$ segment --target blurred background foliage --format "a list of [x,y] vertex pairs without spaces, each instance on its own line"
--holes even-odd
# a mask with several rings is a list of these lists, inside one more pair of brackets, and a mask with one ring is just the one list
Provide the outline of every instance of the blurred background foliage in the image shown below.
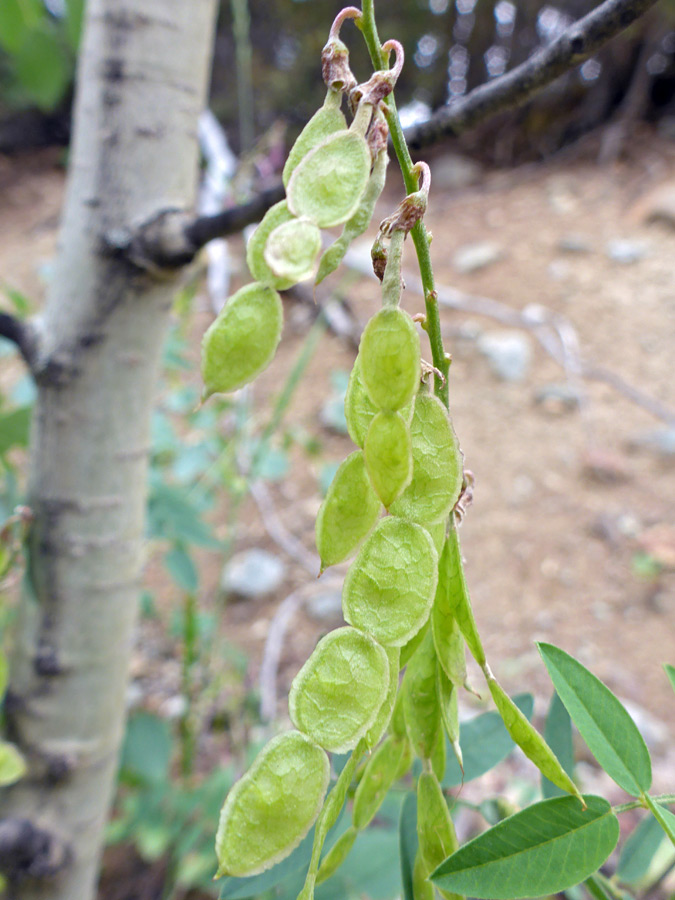
[[[317,106],[323,90],[318,57],[326,38],[326,24],[343,5],[341,0],[222,0],[216,40],[211,104],[236,151],[244,151],[266,134],[279,141],[282,123],[288,128],[287,144]],[[382,37],[394,35],[403,42],[409,62],[396,89],[408,117],[420,116],[522,62],[537,47],[554,39],[563,28],[598,4],[584,0],[401,0],[380,4],[378,15]],[[467,138],[471,146],[489,154],[494,162],[507,163],[524,156],[543,156],[613,115],[630,94],[640,117],[666,120],[673,127],[675,84],[675,1],[664,0],[654,10],[593,60],[556,82],[525,110],[504,115],[488,127],[494,138],[486,151],[485,133]],[[0,7],[0,151],[48,143],[67,143],[75,59],[85,0],[2,0]],[[355,74],[365,77],[369,69],[360,41],[352,41]]]

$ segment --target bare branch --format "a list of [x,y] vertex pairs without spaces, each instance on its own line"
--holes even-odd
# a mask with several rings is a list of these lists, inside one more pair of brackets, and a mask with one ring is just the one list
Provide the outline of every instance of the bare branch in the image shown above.
[[0,336],[14,343],[31,371],[34,371],[38,352],[37,330],[33,324],[18,318],[8,313],[0,313]]
[[502,111],[522,105],[545,86],[595,54],[600,48],[656,5],[659,0],[606,0],[593,11],[570,26],[552,43],[536,52],[518,67],[471,91],[464,97],[437,111],[425,122],[406,130],[406,139],[411,148],[420,148],[433,143],[445,136],[457,136]]

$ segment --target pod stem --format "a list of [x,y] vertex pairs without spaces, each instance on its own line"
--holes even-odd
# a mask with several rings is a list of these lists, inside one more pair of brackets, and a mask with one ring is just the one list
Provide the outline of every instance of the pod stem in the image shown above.
[[[427,323],[427,331],[431,347],[433,365],[441,374],[435,376],[434,385],[435,393],[447,408],[450,404],[447,378],[449,369],[449,359],[446,355],[442,340],[439,311],[429,248],[430,238],[423,221],[418,221],[410,231],[417,254],[424,294]],[[413,164],[397,111],[393,92],[383,101],[392,143],[402,172],[407,194],[418,191],[418,173]],[[373,65],[377,69],[386,68],[389,53],[383,48],[378,35],[374,13],[374,0],[362,0],[362,15],[357,24],[364,36]]]

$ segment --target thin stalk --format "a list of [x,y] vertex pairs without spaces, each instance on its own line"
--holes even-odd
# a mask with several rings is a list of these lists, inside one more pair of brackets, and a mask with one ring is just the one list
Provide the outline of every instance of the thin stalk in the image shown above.
[[[426,316],[425,328],[429,338],[433,364],[440,374],[434,374],[434,392],[448,408],[449,404],[448,377],[450,362],[443,345],[438,303],[429,248],[431,237],[421,219],[410,232],[416,251],[424,293]],[[397,112],[393,93],[385,100],[387,120],[391,139],[403,177],[407,194],[418,190],[418,180]],[[387,66],[386,55],[382,50],[374,15],[374,0],[362,0],[362,17],[356,22],[363,33],[373,64],[377,70]]]
[[235,44],[235,55],[239,116],[240,144],[243,152],[250,150],[254,141],[254,99],[252,65],[252,48],[250,36],[250,14],[248,6],[248,0],[231,0],[231,6]]
[[[636,809],[647,808],[646,803],[641,800],[636,800],[620,804],[612,807],[613,812],[616,814]],[[675,804],[675,794],[663,794],[656,796],[651,799],[660,804]]]
[[193,670],[198,657],[198,650],[197,646],[198,634],[196,599],[194,593],[185,593],[183,600],[183,634],[181,685],[181,691],[186,705],[185,710],[180,720],[179,732],[180,736],[180,762],[181,774],[184,780],[190,779],[194,772],[194,768],[196,745],[196,734],[194,708],[194,687]]

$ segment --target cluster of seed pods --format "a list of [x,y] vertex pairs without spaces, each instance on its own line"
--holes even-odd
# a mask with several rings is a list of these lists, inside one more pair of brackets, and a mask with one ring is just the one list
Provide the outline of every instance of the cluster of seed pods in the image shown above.
[[[222,809],[216,844],[220,875],[247,876],[263,871],[292,852],[316,822],[313,852],[301,900],[311,900],[315,885],[331,875],[347,856],[358,832],[369,824],[392,784],[408,772],[416,756],[423,762],[417,783],[419,849],[414,872],[414,894],[420,900],[434,898],[429,874],[458,847],[442,786],[448,740],[460,760],[457,691],[466,681],[465,646],[485,672],[493,698],[513,738],[552,781],[567,791],[577,791],[549,749],[492,677],[475,624],[464,579],[454,513],[463,488],[463,458],[446,408],[424,385],[419,334],[411,317],[400,308],[402,247],[407,233],[425,210],[429,184],[428,167],[418,163],[422,183],[381,226],[373,259],[382,282],[382,306],[365,327],[345,398],[345,417],[356,448],[339,467],[317,517],[316,540],[322,569],[354,557],[344,580],[342,603],[346,625],[323,637],[290,686],[289,713],[295,729],[273,739],[260,753],[249,771],[233,786]],[[395,81],[395,69],[376,73],[366,85],[355,86],[337,30],[341,21],[360,12],[350,8],[339,15],[324,53],[324,73],[329,89],[327,100],[299,137],[284,169],[287,199],[270,210],[249,243],[248,264],[258,281],[234,295],[204,340],[207,391],[224,389],[211,354],[230,340],[227,352],[239,359],[247,382],[274,352],[279,333],[258,348],[261,330],[273,328],[258,310],[278,308],[277,290],[317,273],[321,227],[344,223],[343,235],[320,257],[318,280],[337,267],[351,239],[366,230],[383,183],[387,157],[379,102]],[[323,841],[339,814],[364,755],[369,755],[354,795],[351,826],[322,858]],[[330,753],[352,753],[329,794]],[[348,128],[339,107],[340,90],[350,93],[355,117]],[[248,316],[257,321],[251,338],[240,323]],[[232,337],[227,312],[230,308],[241,335]],[[403,54],[396,48],[398,69]]]

